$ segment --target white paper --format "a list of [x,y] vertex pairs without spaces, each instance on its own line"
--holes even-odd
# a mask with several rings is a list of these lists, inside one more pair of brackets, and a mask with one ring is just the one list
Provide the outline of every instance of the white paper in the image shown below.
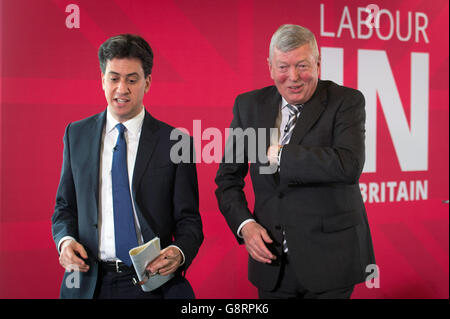
[[[140,246],[134,248],[129,251],[129,254],[133,264],[139,280],[140,282],[146,278],[146,266],[157,257],[159,256],[160,252],[160,239],[156,237],[148,242]],[[174,274],[173,273],[169,275],[163,276],[158,274],[150,277],[146,283],[141,286],[142,290],[146,292],[151,291],[156,289],[165,283],[172,278],[173,278]]]

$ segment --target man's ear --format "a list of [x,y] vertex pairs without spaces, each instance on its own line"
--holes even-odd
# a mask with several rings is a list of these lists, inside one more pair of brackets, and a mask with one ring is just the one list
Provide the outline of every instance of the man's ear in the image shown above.
[[321,56],[319,55],[316,62],[317,63],[318,73],[318,78],[320,78],[321,72]]
[[101,74],[102,82],[102,88],[105,92],[105,76],[102,72]]
[[269,56],[267,59],[267,61],[268,65],[271,78],[274,79],[273,74],[273,70],[272,66],[273,67]]
[[149,90],[151,85],[152,77],[150,73],[145,80],[145,91],[143,92],[147,93]]

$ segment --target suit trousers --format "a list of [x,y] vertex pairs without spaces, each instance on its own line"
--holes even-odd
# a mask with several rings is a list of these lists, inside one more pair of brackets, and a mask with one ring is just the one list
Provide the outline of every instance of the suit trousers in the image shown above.
[[270,291],[265,291],[261,289],[258,289],[259,298],[262,299],[349,299],[354,289],[354,286],[346,287],[339,289],[331,290],[320,292],[312,292],[303,287],[297,278],[295,272],[293,265],[289,258],[289,254],[283,254],[281,264],[281,270],[277,284],[274,290]]
[[94,299],[194,299],[195,297],[193,290],[188,281],[180,275],[177,275],[162,286],[150,292],[144,292],[140,286],[135,286],[132,281],[133,277],[137,278],[135,274],[130,272],[124,272],[120,273],[114,272],[106,272],[100,269],[94,295]]

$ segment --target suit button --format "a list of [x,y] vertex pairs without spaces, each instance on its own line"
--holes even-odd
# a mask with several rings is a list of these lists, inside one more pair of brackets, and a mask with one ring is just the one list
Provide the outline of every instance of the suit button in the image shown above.
[[280,199],[284,197],[284,193],[280,192],[279,194],[278,192],[278,198],[280,198]]

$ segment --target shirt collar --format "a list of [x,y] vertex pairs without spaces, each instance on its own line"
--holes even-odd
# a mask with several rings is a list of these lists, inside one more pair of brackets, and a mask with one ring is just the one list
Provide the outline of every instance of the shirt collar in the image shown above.
[[[137,135],[138,135],[142,128],[143,122],[145,115],[145,107],[143,107],[140,113],[133,118],[127,121],[122,123],[126,128],[128,132],[128,134]],[[106,121],[106,134],[108,134],[115,129],[116,126],[119,122],[114,118],[110,112],[109,107],[107,108]]]
[[[281,110],[284,110],[289,103],[283,98],[285,97],[282,97],[281,106]],[[298,105],[304,105],[302,104],[295,104]]]
[[281,110],[282,110],[287,106],[285,105],[290,104],[283,98],[285,97],[282,97],[281,106]]

